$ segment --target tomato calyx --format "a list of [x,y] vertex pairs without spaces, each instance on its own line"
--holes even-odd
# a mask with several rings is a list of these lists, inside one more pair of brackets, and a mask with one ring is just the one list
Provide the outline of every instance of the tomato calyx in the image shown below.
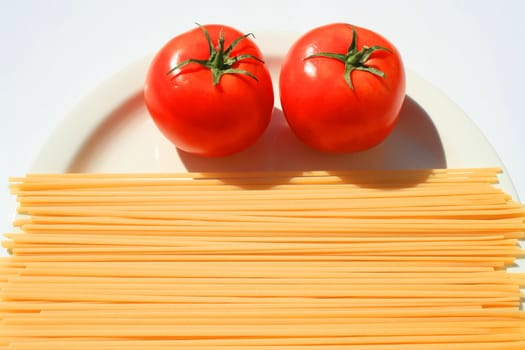
[[306,57],[305,59],[309,59],[317,57],[322,57],[335,59],[344,63],[345,67],[344,78],[350,89],[354,89],[351,77],[352,71],[357,70],[368,72],[384,79],[386,75],[384,72],[376,68],[370,66],[366,64],[373,52],[380,50],[392,52],[387,48],[377,45],[371,47],[365,46],[360,50],[357,50],[357,33],[354,27],[352,25],[352,40],[347,52],[344,54],[325,52],[316,53]]
[[253,59],[259,62],[264,63],[262,59],[250,54],[241,54],[236,56],[230,57],[232,50],[243,40],[250,36],[255,36],[251,33],[246,34],[237,38],[226,48],[224,48],[224,44],[225,40],[224,36],[224,32],[220,32],[217,44],[217,47],[215,47],[208,31],[204,26],[197,24],[202,31],[208,43],[210,55],[208,59],[196,59],[190,58],[180,63],[168,71],[167,74],[171,74],[177,70],[187,65],[192,63],[201,65],[207,68],[211,71],[213,85],[217,85],[220,81],[221,77],[226,74],[239,74],[246,75],[255,80],[258,81],[257,77],[249,71],[243,69],[233,68],[234,64],[240,61],[248,59]]

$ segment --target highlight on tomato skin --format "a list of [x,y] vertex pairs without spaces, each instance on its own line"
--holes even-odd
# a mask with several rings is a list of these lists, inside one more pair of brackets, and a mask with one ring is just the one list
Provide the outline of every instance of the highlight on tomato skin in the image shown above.
[[284,114],[289,125],[298,138],[306,144],[319,151],[335,153],[344,153],[362,151],[380,144],[392,131],[396,124],[405,96],[405,70],[400,54],[393,44],[379,34],[371,30],[346,23],[334,23],[315,28],[304,34],[291,46],[282,63],[279,80],[280,98]]
[[169,41],[156,53],[148,69],[144,89],[145,103],[149,113],[162,134],[178,148],[189,153],[212,157],[226,156],[242,151],[257,141],[269,125],[273,109],[274,99],[271,77],[260,50],[252,39],[251,33],[245,34],[234,28],[225,25],[211,24],[202,25],[176,36]]

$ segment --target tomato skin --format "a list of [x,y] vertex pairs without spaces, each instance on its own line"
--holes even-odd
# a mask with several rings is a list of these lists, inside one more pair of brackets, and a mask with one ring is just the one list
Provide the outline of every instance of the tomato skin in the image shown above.
[[[273,109],[274,97],[270,73],[264,64],[254,59],[245,59],[234,64],[233,68],[246,70],[253,74],[257,79],[241,74],[224,74],[217,85],[213,84],[211,69],[194,63],[184,66],[169,74],[170,70],[178,64],[190,58],[205,60],[210,57],[209,46],[201,28],[196,28],[173,38],[161,48],[151,62],[147,75],[144,90],[145,103],[151,116],[163,134],[180,149],[187,152],[207,156],[224,156],[239,152],[255,142],[268,126]],[[234,40],[244,35],[236,29],[222,25],[205,25],[214,45],[217,45],[221,30],[224,35],[226,48]],[[250,54],[262,59],[261,52],[252,40],[245,38],[236,45],[229,56],[236,56],[240,54]]]
[[[362,151],[377,145],[387,137],[395,126],[405,95],[405,72],[399,52],[389,41],[373,31],[343,23],[335,23],[313,29],[298,39],[289,50],[282,64],[279,81],[281,104],[288,123],[299,139],[314,148],[321,151],[339,153]],[[346,53],[352,40],[352,26],[357,32],[357,49],[361,50],[364,45],[370,47],[378,45],[390,50],[376,50],[365,63],[386,73],[384,79],[368,72],[355,70],[351,72],[352,90],[344,79],[345,64],[335,59],[323,57],[306,57],[321,52]]]

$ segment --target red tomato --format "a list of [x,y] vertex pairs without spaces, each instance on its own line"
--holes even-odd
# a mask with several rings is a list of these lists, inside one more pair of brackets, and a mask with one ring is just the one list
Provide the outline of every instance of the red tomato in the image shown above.
[[282,108],[290,127],[303,142],[318,150],[339,153],[365,150],[379,144],[392,130],[397,120],[405,95],[405,72],[399,53],[391,43],[378,34],[366,29],[342,23],[337,23],[316,28],[308,32],[296,41],[285,57],[281,69],[279,85]]
[[250,38],[233,28],[221,25],[206,25],[189,31],[173,38],[157,53],[150,65],[145,84],[144,94],[146,106],[156,124],[165,136],[179,148],[190,153],[208,156],[222,156],[239,152],[255,142],[267,127],[271,118],[274,99],[271,78],[268,70],[262,61],[262,53]]

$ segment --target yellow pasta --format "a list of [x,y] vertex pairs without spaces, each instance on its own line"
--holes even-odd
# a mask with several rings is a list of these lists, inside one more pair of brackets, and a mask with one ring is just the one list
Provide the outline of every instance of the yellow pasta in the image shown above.
[[13,221],[14,231],[5,233],[2,244],[12,255],[0,259],[0,350],[174,350],[341,350],[521,350],[525,348],[525,312],[521,310],[525,273],[508,271],[525,254],[519,242],[525,235],[525,209],[497,186],[498,168],[469,169],[367,170],[346,171],[119,174],[34,174],[10,179],[10,189],[19,202],[19,216]]

